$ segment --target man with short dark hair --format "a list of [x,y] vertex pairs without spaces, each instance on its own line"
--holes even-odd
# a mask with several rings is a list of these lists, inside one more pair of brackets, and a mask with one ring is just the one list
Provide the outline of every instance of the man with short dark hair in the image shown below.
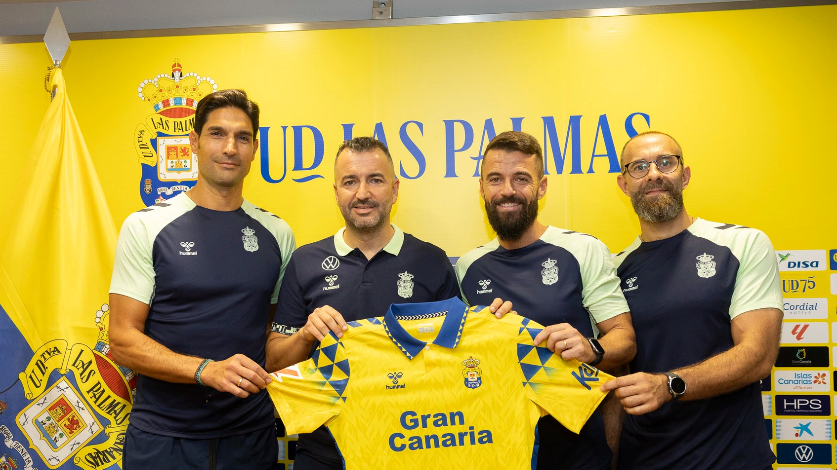
[[206,96],[196,105],[195,126],[189,135],[192,152],[198,154],[198,180],[193,189],[128,216],[120,232],[110,293],[110,345],[115,361],[138,372],[137,393],[125,439],[122,467],[166,469],[275,468],[278,453],[272,404],[264,388],[271,379],[265,370],[265,334],[277,302],[280,280],[296,243],[287,223],[242,198],[243,185],[258,147],[258,107],[242,90],[222,90]]
[[[390,152],[383,143],[371,137],[357,137],[342,144],[337,152],[334,169],[334,188],[336,200],[346,224],[335,235],[299,248],[293,255],[282,286],[277,317],[268,340],[268,370],[273,371],[306,359],[313,346],[331,331],[339,337],[348,326],[345,322],[384,315],[391,304],[439,301],[458,296],[459,290],[451,263],[442,249],[407,234],[390,222],[391,209],[398,197],[400,182],[396,177]],[[342,469],[343,465],[334,441],[324,426],[315,432],[300,436],[294,465],[297,470]],[[496,299],[492,307],[506,313],[512,306]]]
[[632,137],[621,151],[622,171],[616,179],[622,191],[629,197],[640,221],[641,234],[627,249],[616,256],[617,271],[633,315],[637,339],[637,356],[630,364],[631,373],[602,385],[602,391],[613,390],[628,414],[622,428],[617,468],[628,470],[681,469],[696,470],[723,469],[759,470],[771,468],[775,458],[770,448],[764,422],[759,380],[768,375],[778,354],[783,305],[776,256],[768,237],[760,231],[738,225],[714,223],[688,215],[681,194],[690,182],[690,168],[684,164],[681,147],[670,135],[651,131]]
[[[534,337],[535,345],[545,341],[548,348],[565,359],[574,359],[606,369],[612,369],[631,361],[635,351],[634,336],[627,304],[621,292],[609,251],[605,245],[592,236],[541,224],[537,219],[538,201],[546,195],[547,180],[544,176],[543,155],[540,145],[534,137],[522,132],[505,132],[496,136],[486,147],[481,165],[480,191],[489,221],[498,238],[462,256],[455,267],[463,297],[472,305],[486,304],[487,299],[498,297],[511,301],[519,314],[547,326]],[[549,416],[541,418],[538,424],[537,469],[610,469],[611,453],[606,441],[602,416],[597,410],[577,436]],[[594,324],[602,336],[595,338]]]

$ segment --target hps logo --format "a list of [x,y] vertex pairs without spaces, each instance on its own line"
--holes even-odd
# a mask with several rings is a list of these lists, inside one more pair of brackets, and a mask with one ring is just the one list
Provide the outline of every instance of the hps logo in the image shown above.
[[780,271],[809,271],[824,270],[826,263],[826,254],[825,250],[791,250],[787,251],[776,251]]
[[776,395],[776,415],[825,416],[831,415],[831,403],[828,395]]

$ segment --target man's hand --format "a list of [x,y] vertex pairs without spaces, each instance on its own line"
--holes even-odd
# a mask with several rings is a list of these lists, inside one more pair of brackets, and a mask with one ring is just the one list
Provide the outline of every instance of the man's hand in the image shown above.
[[241,354],[237,354],[223,361],[211,362],[206,365],[201,375],[201,382],[219,391],[230,393],[240,398],[246,398],[252,393],[256,393],[265,388],[272,380],[267,372],[255,362]]
[[489,310],[499,319],[508,313],[517,313],[512,310],[512,302],[508,301],[504,301],[499,298],[495,298],[491,305],[489,306]]
[[305,325],[301,330],[303,337],[307,342],[312,343],[315,341],[322,341],[331,331],[340,339],[343,335],[343,331],[347,330],[348,326],[340,313],[328,305],[317,308],[308,316],[308,320]]
[[619,398],[623,407],[628,414],[635,415],[640,415],[654,411],[661,407],[665,403],[673,398],[668,389],[668,378],[662,374],[634,373],[611,380],[601,386],[600,391],[605,392],[615,390],[614,394]]
[[564,360],[575,359],[581,362],[587,363],[592,362],[596,359],[596,355],[589,343],[587,339],[568,323],[561,323],[544,328],[534,339],[534,344],[539,345],[546,340],[545,346],[556,354],[559,354]]

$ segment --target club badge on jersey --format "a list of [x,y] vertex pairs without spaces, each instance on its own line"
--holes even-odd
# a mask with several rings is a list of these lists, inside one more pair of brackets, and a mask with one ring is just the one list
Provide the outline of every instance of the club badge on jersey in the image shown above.
[[245,227],[245,228],[241,230],[243,234],[242,238],[244,249],[249,252],[254,252],[258,250],[258,238],[254,235],[255,231],[249,227]]
[[399,278],[397,282],[398,291],[398,295],[404,298],[408,298],[412,297],[414,284],[412,280],[414,276],[411,274],[405,271],[406,272],[398,274]]
[[705,253],[695,258],[699,261],[696,265],[698,275],[702,278],[710,278],[716,274],[715,266],[716,268],[716,263],[711,260],[715,257]]
[[557,261],[548,258],[542,265],[544,268],[541,272],[542,276],[542,280],[543,284],[548,285],[552,285],[556,283],[559,279],[558,273],[559,269],[556,265]]

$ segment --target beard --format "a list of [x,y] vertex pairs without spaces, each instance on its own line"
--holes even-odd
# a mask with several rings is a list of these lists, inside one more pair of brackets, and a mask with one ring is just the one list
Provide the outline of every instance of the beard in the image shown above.
[[[501,240],[516,241],[520,239],[526,231],[536,221],[538,212],[538,200],[534,199],[527,204],[524,198],[517,197],[505,197],[492,202],[485,201],[485,208],[488,220],[491,226]],[[501,213],[497,210],[499,205],[510,202],[519,203],[524,207],[521,211],[514,213]]]
[[[639,218],[645,221],[653,223],[666,222],[675,218],[683,211],[684,207],[682,192],[683,189],[681,181],[673,182],[663,179],[648,183],[635,192],[631,193],[631,202]],[[668,192],[650,197],[645,196],[646,191],[654,189],[664,189]]]
[[[389,223],[389,216],[391,212],[392,204],[392,200],[387,200],[381,203],[370,199],[360,200],[353,200],[348,206],[340,206],[340,210],[346,224],[358,231],[365,232],[372,232]],[[360,205],[371,207],[374,210],[369,214],[363,217],[355,215],[352,209]]]

